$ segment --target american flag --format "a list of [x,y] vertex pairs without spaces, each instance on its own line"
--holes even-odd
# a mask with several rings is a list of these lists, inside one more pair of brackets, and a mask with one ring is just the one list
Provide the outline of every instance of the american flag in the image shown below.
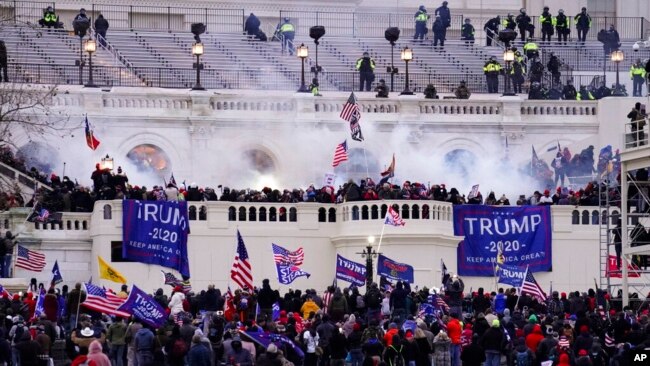
[[238,229],[237,234],[237,250],[231,270],[231,279],[242,288],[253,289],[253,282],[252,267],[249,261],[249,256],[241,234]]
[[350,96],[344,105],[342,110],[340,114],[340,118],[349,122],[350,126],[352,139],[359,141],[363,141],[364,139],[360,128],[359,121],[361,117],[360,110],[355,96],[353,91]]
[[394,226],[404,226],[405,224],[404,220],[400,217],[398,213],[397,213],[390,205],[387,211],[385,220],[384,224],[388,224]]
[[348,155],[347,151],[348,149],[347,144],[347,140],[346,140],[340,144],[338,144],[335,150],[334,156],[332,164],[333,167],[336,167],[341,163],[348,160]]
[[605,347],[612,348],[610,347],[614,347],[615,343],[615,341],[613,337],[611,336],[609,332],[606,332],[604,337],[604,341]]
[[185,281],[182,280],[175,277],[173,273],[161,270],[162,273],[164,278],[164,283],[173,287],[180,286],[182,287],[182,291],[186,294],[192,291],[192,288],[189,280]]
[[304,252],[302,247],[298,248],[298,250],[292,252],[276,244],[272,244],[273,251],[275,263],[284,264],[292,264],[298,266],[303,264],[304,258]]
[[12,298],[11,292],[10,294],[1,284],[0,286],[0,297],[4,297],[5,295],[9,298]]
[[50,216],[50,212],[46,209],[43,208],[37,211],[36,208],[30,215],[27,220],[27,221],[32,222],[47,222]]
[[120,306],[124,304],[126,300],[119,297],[111,291],[108,291],[95,285],[89,283],[85,283],[86,293],[86,299],[82,304],[84,307],[103,313],[127,318],[131,316],[129,313],[117,310]]
[[522,295],[527,293],[538,300],[541,303],[545,302],[547,298],[547,295],[539,285],[531,272],[527,271],[521,290]]
[[93,150],[93,151],[96,150],[100,143],[100,141],[96,139],[92,130],[90,127],[89,122],[87,117],[86,115],[85,122],[85,134],[86,138],[87,146]]
[[39,252],[33,251],[19,245],[17,252],[17,258],[14,266],[21,268],[32,271],[41,272],[46,264],[45,259],[45,255]]

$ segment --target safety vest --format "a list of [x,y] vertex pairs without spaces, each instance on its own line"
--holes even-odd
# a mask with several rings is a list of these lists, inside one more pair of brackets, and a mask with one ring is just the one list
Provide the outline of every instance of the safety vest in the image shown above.
[[484,66],[483,70],[489,74],[493,73],[497,73],[501,71],[502,68],[500,64],[496,62],[489,62]]
[[570,25],[569,18],[565,16],[563,22],[558,23],[558,17],[553,17],[552,22],[553,26],[560,28],[569,28]]
[[538,47],[536,43],[532,42],[529,42],[525,44],[523,48],[525,52],[530,51],[534,51],[538,50]]
[[280,29],[281,34],[282,33],[291,32],[295,32],[295,28],[293,24],[289,23],[283,23]]
[[[364,58],[359,58],[356,63],[356,69],[359,70],[360,70],[361,67],[364,60]],[[374,71],[375,67],[375,62],[372,58],[368,60],[370,65],[371,71]]]
[[419,11],[415,19],[417,23],[418,22],[426,22],[428,19],[429,18],[426,12],[420,11]]
[[55,13],[53,12],[46,12],[44,16],[44,21],[49,22],[55,22],[57,19],[57,17]]
[[540,24],[545,25],[543,24],[548,23],[552,24],[552,17],[549,13],[548,15],[540,15],[539,20]]
[[319,93],[319,87],[317,86],[313,86],[312,84],[311,89],[311,91],[314,96],[317,96]]
[[632,65],[630,71],[630,77],[633,78],[635,77],[633,76],[639,76],[643,78],[645,78],[646,72],[644,67],[642,66],[638,66]]
[[[591,92],[590,91],[586,91],[587,95],[587,100],[593,100],[595,99]],[[582,91],[580,91],[577,93],[576,100],[583,100],[582,97]]]

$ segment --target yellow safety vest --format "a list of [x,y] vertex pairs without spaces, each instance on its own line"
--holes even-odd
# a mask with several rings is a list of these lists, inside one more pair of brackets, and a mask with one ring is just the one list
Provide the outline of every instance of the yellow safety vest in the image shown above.
[[490,73],[499,72],[501,69],[502,68],[500,64],[495,62],[489,62],[483,67],[484,72]]
[[558,24],[558,22],[557,17],[553,17],[552,22],[553,26],[556,27],[562,27],[569,28],[570,26],[570,22],[568,17],[566,17],[566,19],[565,24]]
[[428,20],[428,16],[425,12],[421,11],[419,11],[417,16],[416,17],[416,22],[425,22]]
[[632,65],[630,71],[630,77],[632,78],[635,76],[639,76],[645,78],[646,73],[645,69],[641,66],[637,67],[634,65]]
[[537,44],[532,42],[529,42],[525,44],[523,48],[525,52],[526,51],[533,51],[538,50],[538,48]]
[[293,24],[289,23],[286,23],[281,26],[280,31],[281,33],[290,32],[294,32],[295,30],[295,28]]
[[548,23],[552,23],[552,18],[549,14],[549,16],[540,15],[539,20],[540,24]]
[[[363,60],[363,58],[359,58],[356,63],[356,69],[359,70],[362,64]],[[370,67],[374,72],[375,67],[375,63],[374,59],[371,58],[370,61]]]
[[44,20],[47,22],[55,22],[57,19],[56,14],[52,12],[47,12],[46,14],[45,12]]

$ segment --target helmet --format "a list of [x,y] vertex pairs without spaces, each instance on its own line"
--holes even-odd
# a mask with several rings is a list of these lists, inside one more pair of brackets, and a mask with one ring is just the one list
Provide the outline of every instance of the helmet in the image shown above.
[[443,1],[442,5],[444,6],[448,5],[448,2],[447,1]]
[[559,12],[561,14],[565,13],[564,12],[564,10],[563,9],[559,9],[558,13]]
[[369,53],[367,52],[363,52],[363,57],[368,57],[369,55]]
[[490,56],[490,60],[496,60],[496,56]]
[[287,17],[285,17],[284,20],[284,22],[288,22],[291,20]]
[[546,5],[543,9],[545,10],[543,11],[548,11],[549,9],[548,5],[547,7]]
[[464,22],[466,23],[470,23],[471,21],[471,19],[470,18],[466,18]]
[[526,9],[525,8],[521,8],[520,11],[520,13],[525,14],[526,13]]
[[86,12],[85,8],[81,8],[80,11],[81,14],[85,14]]
[[508,13],[507,15],[508,17],[512,17],[514,15],[512,13]]
[[585,11],[587,10],[586,7],[581,7],[583,8],[580,10]]
[[424,5],[420,5],[419,8],[419,10],[425,10],[425,6]]

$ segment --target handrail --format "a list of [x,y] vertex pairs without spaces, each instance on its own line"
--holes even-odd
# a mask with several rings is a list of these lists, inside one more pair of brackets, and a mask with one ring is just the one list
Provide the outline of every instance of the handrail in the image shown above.
[[[38,180],[34,177],[30,176],[23,172],[3,162],[0,162],[0,174],[5,175],[14,180],[24,185],[29,187],[31,183],[32,187],[31,188],[35,190],[41,187],[45,188],[47,190],[52,191],[53,189],[52,187]],[[15,175],[12,177],[9,176],[8,172],[11,172]]]

